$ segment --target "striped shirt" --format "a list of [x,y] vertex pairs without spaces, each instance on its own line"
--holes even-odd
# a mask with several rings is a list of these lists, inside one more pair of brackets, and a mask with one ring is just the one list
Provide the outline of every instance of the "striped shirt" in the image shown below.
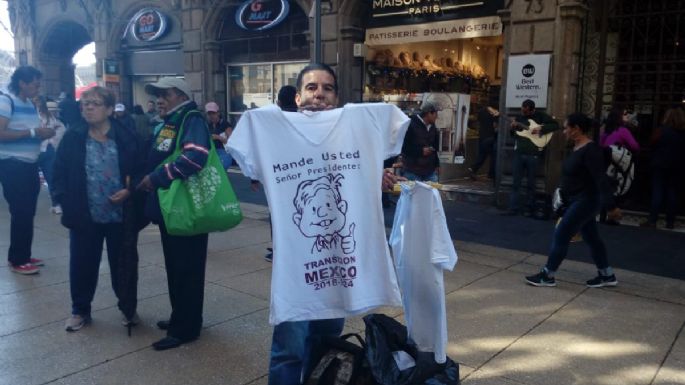
[[[7,129],[20,131],[34,129],[40,126],[40,119],[37,111],[30,99],[24,101],[12,94],[0,95],[0,116],[9,119]],[[4,159],[13,158],[24,162],[35,163],[39,157],[41,140],[38,138],[25,137],[17,140],[0,142],[0,159]],[[11,97],[14,103],[14,111],[12,111],[12,105],[8,97]]]

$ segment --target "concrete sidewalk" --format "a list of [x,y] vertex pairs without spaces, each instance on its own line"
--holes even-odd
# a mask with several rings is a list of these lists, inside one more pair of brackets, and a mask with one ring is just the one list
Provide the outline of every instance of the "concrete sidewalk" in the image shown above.
[[[10,272],[3,262],[0,272],[0,384],[265,384],[271,333],[268,316],[271,265],[262,259],[270,243],[268,213],[264,206],[244,204],[245,220],[240,226],[225,233],[210,235],[203,332],[198,341],[164,352],[153,351],[150,344],[164,335],[154,326],[158,320],[167,318],[170,310],[161,247],[156,227],[147,227],[140,236],[139,313],[143,323],[127,338],[110,284],[107,263],[102,264],[99,286],[93,305],[93,324],[75,333],[65,333],[63,325],[70,308],[68,273],[68,237],[58,218],[49,214],[46,194],[41,194],[34,238],[34,256],[45,259],[46,265],[38,276],[21,276]],[[685,282],[618,269],[619,286],[611,289],[588,289],[582,283],[596,273],[590,264],[566,261],[557,277],[557,288],[536,288],[524,284],[523,275],[535,272],[544,261],[544,256],[459,241],[456,245],[460,260],[453,272],[445,274],[449,333],[449,356],[461,364],[462,383],[466,385],[637,384],[685,384]],[[5,259],[9,241],[9,217],[4,199],[0,203],[0,253]],[[347,321],[347,330],[364,333],[360,317]],[[401,310],[384,308],[384,312],[402,320]]]

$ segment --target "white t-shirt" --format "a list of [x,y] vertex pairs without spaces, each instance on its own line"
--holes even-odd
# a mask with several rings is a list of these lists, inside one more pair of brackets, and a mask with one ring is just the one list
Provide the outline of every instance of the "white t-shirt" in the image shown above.
[[272,217],[274,251],[270,310],[270,323],[275,325],[285,321],[313,320],[344,317],[365,312],[381,305],[401,306],[401,299],[385,236],[381,198],[381,184],[384,160],[399,153],[409,121],[406,115],[393,105],[379,103],[375,104],[349,104],[335,110],[316,112],[285,112],[272,105],[245,112],[226,145],[245,175],[263,183]]
[[402,184],[402,192],[397,205],[390,240],[402,295],[406,321],[409,335],[420,351],[434,352],[436,361],[443,364],[446,360],[447,332],[443,270],[452,270],[457,262],[457,256],[447,226],[439,191],[423,183],[418,182],[413,185]]

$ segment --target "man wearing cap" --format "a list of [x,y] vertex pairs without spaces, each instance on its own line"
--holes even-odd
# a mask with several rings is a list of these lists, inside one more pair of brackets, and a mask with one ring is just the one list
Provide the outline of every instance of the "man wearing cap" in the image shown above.
[[232,127],[230,123],[221,116],[220,110],[218,104],[214,102],[210,102],[205,105],[205,111],[207,115],[207,118],[212,139],[215,145],[216,150],[221,160],[224,169],[228,169],[232,165],[233,161],[232,157],[225,150],[225,145],[232,132]]
[[435,125],[438,114],[438,108],[434,103],[426,101],[422,103],[419,114],[410,117],[410,124],[404,139],[402,150],[403,176],[410,180],[423,181],[438,182],[439,161],[436,150],[439,146],[439,133]]
[[136,125],[134,120],[131,116],[126,110],[125,104],[120,103],[116,103],[114,110],[114,118],[120,122],[124,127],[128,129],[132,132],[136,132]]
[[[184,179],[200,171],[206,163],[210,146],[210,138],[206,120],[197,109],[197,104],[190,99],[190,91],[185,81],[172,77],[162,77],[158,82],[146,85],[145,89],[148,94],[156,96],[160,117],[164,120],[161,129],[154,134],[146,168],[147,174],[137,188],[149,192],[145,210],[148,217],[159,226],[167,274],[171,307],[171,314],[168,320],[158,321],[157,326],[168,333],[166,337],[152,344],[155,350],[164,350],[177,347],[198,338],[202,325],[203,300],[208,234],[185,236],[170,235],[165,228],[156,191],[159,188],[168,188],[174,179]],[[182,153],[176,160],[165,164],[165,160],[174,150],[179,140]],[[182,137],[177,136],[182,129]]]

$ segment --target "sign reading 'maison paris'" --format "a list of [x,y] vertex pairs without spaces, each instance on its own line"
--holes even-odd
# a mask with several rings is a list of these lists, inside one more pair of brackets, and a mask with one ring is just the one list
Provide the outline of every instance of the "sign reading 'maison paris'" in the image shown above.
[[153,41],[161,37],[164,33],[166,31],[167,25],[166,17],[160,12],[154,9],[149,8],[145,8],[137,12],[132,19],[131,26],[131,31],[136,40],[141,41]]
[[283,21],[289,12],[289,5],[288,0],[247,0],[240,6],[236,12],[235,17],[236,24],[243,29],[251,31],[262,31],[274,27]]

